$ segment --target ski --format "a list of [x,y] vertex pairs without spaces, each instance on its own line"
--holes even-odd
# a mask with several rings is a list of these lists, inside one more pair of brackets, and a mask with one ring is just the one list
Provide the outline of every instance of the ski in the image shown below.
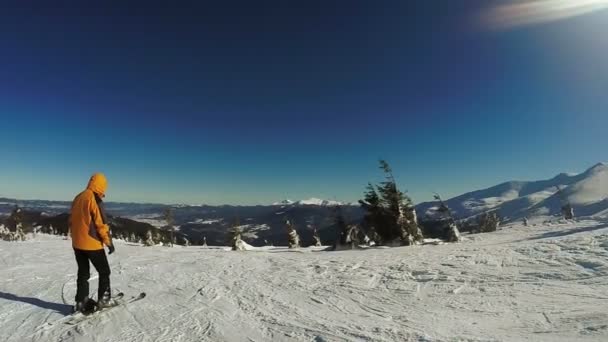
[[62,323],[69,325],[75,325],[79,323],[98,316],[103,313],[111,310],[118,307],[125,306],[132,303],[140,300],[146,297],[146,293],[144,291],[138,295],[130,298],[126,300],[122,300],[123,296],[113,298],[116,302],[115,304],[104,308],[99,309],[91,313],[86,315],[82,313],[77,313],[70,316]]

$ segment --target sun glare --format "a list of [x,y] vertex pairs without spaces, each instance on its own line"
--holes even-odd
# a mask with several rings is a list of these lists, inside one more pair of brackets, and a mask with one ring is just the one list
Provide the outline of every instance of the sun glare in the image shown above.
[[608,0],[525,0],[523,1],[512,1],[506,4],[495,6],[488,9],[482,12],[481,19],[482,25],[487,28],[496,29],[505,29],[519,26],[528,25],[559,20],[598,11],[608,9]]

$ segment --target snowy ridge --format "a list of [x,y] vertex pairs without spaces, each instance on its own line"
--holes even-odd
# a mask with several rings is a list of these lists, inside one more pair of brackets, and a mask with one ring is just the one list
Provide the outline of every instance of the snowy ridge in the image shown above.
[[[605,216],[605,212],[608,208],[608,164],[604,163],[599,163],[581,174],[562,173],[549,180],[523,182],[519,181],[506,182],[493,187],[464,194],[445,201],[458,218],[467,218],[491,210],[498,210],[500,215],[507,220],[515,220],[525,217],[548,216],[559,215],[562,203],[567,200],[573,205],[576,216]],[[419,215],[432,215],[434,209],[437,205],[434,201],[418,204],[417,209]],[[557,192],[557,186],[562,192],[562,199]]]

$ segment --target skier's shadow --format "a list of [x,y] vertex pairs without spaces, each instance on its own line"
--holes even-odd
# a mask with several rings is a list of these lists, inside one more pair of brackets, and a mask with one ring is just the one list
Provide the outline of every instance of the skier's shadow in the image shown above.
[[44,309],[53,310],[58,313],[65,315],[71,314],[72,310],[72,306],[64,304],[48,302],[37,298],[27,297],[22,297],[8,293],[0,291],[0,299],[10,300],[13,301],[26,303],[32,305],[37,306]]

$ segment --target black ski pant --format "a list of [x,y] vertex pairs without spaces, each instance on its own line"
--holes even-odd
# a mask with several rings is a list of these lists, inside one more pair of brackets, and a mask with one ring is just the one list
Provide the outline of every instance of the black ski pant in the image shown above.
[[75,301],[80,302],[84,300],[84,298],[89,296],[89,288],[90,266],[89,261],[93,264],[99,275],[98,296],[98,300],[104,297],[104,294],[109,297],[110,291],[110,269],[104,249],[90,251],[86,250],[74,249],[76,261],[78,265],[77,290]]

